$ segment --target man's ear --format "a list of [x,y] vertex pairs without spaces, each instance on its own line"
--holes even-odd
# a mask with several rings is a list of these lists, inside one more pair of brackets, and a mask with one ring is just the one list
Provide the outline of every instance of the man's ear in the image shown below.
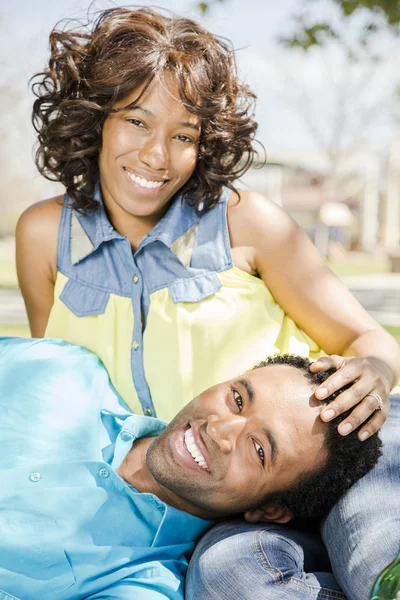
[[272,522],[279,523],[283,524],[289,522],[294,516],[292,512],[288,508],[273,504],[268,504],[261,507],[255,508],[245,512],[244,516],[245,520],[251,523],[262,522]]

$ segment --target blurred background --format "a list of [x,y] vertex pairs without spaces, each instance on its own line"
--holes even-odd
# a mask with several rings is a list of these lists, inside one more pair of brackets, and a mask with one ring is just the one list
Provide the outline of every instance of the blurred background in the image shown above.
[[[331,266],[369,311],[400,340],[400,2],[389,0],[372,1],[332,0],[213,0],[198,3],[194,0],[158,0],[157,4],[144,0],[140,4],[165,9],[197,20],[214,33],[231,40],[236,50],[240,76],[258,95],[256,115],[259,125],[258,138],[265,148],[266,156],[260,145],[259,162],[243,178],[242,184],[263,192],[289,212],[306,231]],[[0,178],[0,335],[29,335],[24,307],[18,288],[14,262],[15,244],[13,234],[18,216],[31,203],[63,192],[60,185],[47,181],[36,172],[33,160],[35,137],[29,120],[33,97],[29,85],[29,77],[43,69],[48,59],[48,34],[60,19],[85,19],[87,14],[115,6],[133,6],[127,2],[76,0],[15,0],[0,6]]]

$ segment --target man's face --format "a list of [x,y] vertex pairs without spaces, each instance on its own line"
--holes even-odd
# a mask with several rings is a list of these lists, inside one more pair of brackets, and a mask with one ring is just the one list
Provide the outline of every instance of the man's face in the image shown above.
[[321,467],[327,458],[327,452],[324,446],[324,425],[319,418],[321,404],[313,398],[311,383],[299,369],[285,365],[272,365],[246,373],[241,377],[213,387],[199,395],[179,413],[162,434],[153,441],[147,453],[148,467],[156,481],[179,498],[184,509],[211,518],[243,512],[261,503],[266,495],[290,488],[302,474],[310,473]]

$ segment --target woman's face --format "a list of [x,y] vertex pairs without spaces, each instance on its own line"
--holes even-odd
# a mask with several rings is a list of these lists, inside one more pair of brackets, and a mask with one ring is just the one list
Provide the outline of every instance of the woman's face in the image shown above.
[[[200,120],[186,109],[180,100],[177,83],[174,76],[166,73],[162,83],[156,78],[135,107],[116,113],[110,114],[105,121],[102,134],[102,146],[99,158],[100,181],[105,205],[111,215],[122,217],[123,213],[138,217],[151,217],[160,218],[165,211],[171,198],[190,178],[196,165],[201,127]],[[144,86],[134,90],[127,96],[115,104],[114,108],[124,107],[137,99]]]

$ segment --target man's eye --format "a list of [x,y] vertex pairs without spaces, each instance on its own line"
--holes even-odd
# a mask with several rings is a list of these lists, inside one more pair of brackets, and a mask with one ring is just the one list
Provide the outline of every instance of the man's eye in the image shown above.
[[239,411],[241,411],[243,407],[243,402],[242,398],[240,394],[237,390],[233,389],[232,388],[234,400],[237,405],[239,409]]
[[254,441],[255,448],[258,455],[259,456],[262,463],[264,465],[265,458],[265,454],[263,449],[261,445]]

